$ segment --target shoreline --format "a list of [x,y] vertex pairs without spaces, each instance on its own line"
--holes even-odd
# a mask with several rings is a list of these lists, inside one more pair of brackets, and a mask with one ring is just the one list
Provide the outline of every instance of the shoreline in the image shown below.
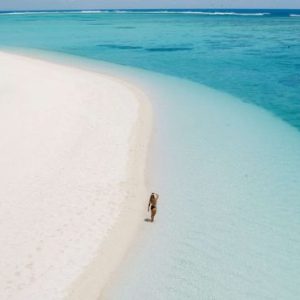
[[[132,185],[140,186],[136,193],[132,192],[132,199],[137,198],[145,199],[145,201],[123,203],[121,213],[111,233],[104,242],[103,249],[99,249],[97,255],[78,279],[73,284],[65,300],[81,300],[83,296],[87,299],[92,299],[99,300],[103,299],[103,294],[111,283],[118,272],[118,267],[123,261],[131,247],[134,243],[140,230],[140,226],[144,221],[143,212],[146,212],[146,202],[148,198],[147,188],[145,182],[145,173],[147,166],[148,147],[151,139],[152,117],[152,112],[150,104],[146,98],[140,106],[139,120],[135,123],[140,123],[139,127],[136,125],[133,133],[131,139],[141,140],[141,144],[133,146],[130,160],[136,166],[129,171],[131,179]],[[124,249],[117,249],[113,244],[120,243],[121,240]],[[103,279],[99,279],[103,274],[103,265],[106,265],[105,275]],[[108,256],[117,260],[106,262]],[[147,139],[143,142],[142,138],[146,133]],[[141,117],[148,114],[146,120]]]
[[[152,112],[150,104],[145,94],[136,87],[119,78],[97,72],[88,71],[74,65],[62,65],[50,60],[44,60],[39,57],[35,58],[31,55],[10,53],[6,51],[0,51],[0,58],[5,56],[34,65],[42,65],[59,69],[63,72],[65,69],[70,75],[78,71],[81,75],[90,76],[96,80],[101,79],[105,81],[111,81],[115,84],[122,87],[134,96],[135,105],[137,105],[137,111],[135,120],[131,130],[130,130],[128,154],[126,165],[126,180],[118,183],[121,193],[125,197],[119,205],[120,212],[103,239],[98,245],[98,249],[85,265],[81,267],[80,272],[76,271],[76,275],[65,288],[63,296],[61,293],[59,299],[98,299],[101,292],[112,276],[117,270],[117,268],[126,254],[139,229],[139,225],[143,222],[143,216],[142,212],[145,208],[147,193],[147,189],[145,183],[145,172],[152,125]],[[35,298],[29,293],[32,299],[39,297],[38,293]],[[11,299],[19,299],[17,295]],[[47,297],[52,297],[48,293]],[[59,289],[54,292],[58,293]]]
[[[155,159],[154,166],[159,177],[155,188],[166,201],[161,201],[158,222],[158,226],[147,226],[145,222],[133,244],[116,271],[111,273],[110,279],[104,289],[101,299],[141,299],[146,293],[154,298],[159,294],[167,298],[175,295],[176,289],[170,291],[165,284],[175,285],[182,274],[189,274],[190,270],[185,268],[175,272],[171,282],[164,279],[170,274],[167,266],[165,252],[174,259],[169,262],[175,265],[178,261],[177,253],[182,253],[181,259],[195,257],[198,253],[181,247],[180,238],[172,233],[181,232],[177,220],[183,217],[184,230],[192,233],[195,226],[206,229],[209,223],[211,234],[205,234],[205,229],[201,233],[202,239],[197,240],[207,245],[208,252],[202,252],[202,258],[195,261],[190,261],[191,266],[200,266],[205,263],[205,272],[212,277],[202,277],[204,290],[186,286],[186,295],[191,298],[191,292],[212,296],[210,288],[213,283],[214,274],[209,254],[211,252],[227,266],[245,276],[240,282],[244,284],[254,277],[263,280],[264,269],[260,267],[264,257],[253,256],[253,251],[260,251],[270,259],[270,274],[276,274],[280,262],[290,264],[277,253],[267,253],[259,232],[263,231],[265,236],[281,251],[286,250],[276,241],[285,240],[281,234],[280,228],[294,225],[290,222],[293,211],[282,211],[282,199],[295,199],[297,191],[299,156],[294,150],[299,149],[299,134],[296,129],[278,118],[272,113],[252,104],[244,103],[238,98],[214,89],[185,80],[156,74],[143,77],[144,72],[137,72],[132,81],[129,73],[129,81],[143,88],[151,98],[156,120],[154,124],[155,140],[160,139],[159,157],[151,154]],[[233,244],[236,254],[246,256],[248,261],[257,260],[257,268],[250,277],[245,264],[237,264],[221,251],[215,251],[216,246],[225,242]],[[260,295],[280,293],[284,288],[269,290],[250,283],[249,288],[254,289]],[[94,277],[86,278],[82,277],[72,285],[82,283],[78,291],[88,290],[88,286]],[[192,207],[185,216],[181,213],[185,208],[180,200],[186,197],[190,198]],[[238,246],[241,241],[245,242],[243,233],[237,228],[246,228],[250,239],[246,241],[247,249],[242,249]],[[288,180],[283,183],[290,188],[288,193],[280,188],[282,183],[276,174],[283,174]],[[193,140],[189,135],[182,135],[183,142],[172,138],[184,131],[194,134]],[[232,298],[225,290],[219,289],[212,295]],[[292,250],[297,244],[291,242],[291,250],[286,257],[292,257],[294,261],[297,257]],[[231,214],[243,216],[233,226]],[[225,270],[220,278],[224,283],[231,274]],[[194,238],[195,250],[203,251],[202,245]],[[170,215],[170,199],[175,200],[174,213]],[[180,174],[189,174],[194,171],[196,175],[186,180]],[[266,222],[276,229],[277,235],[267,229]],[[96,275],[97,267],[92,270],[86,267],[86,273]],[[244,290],[236,291],[235,296],[242,297],[246,295]],[[261,199],[260,205],[255,207],[250,204],[256,199]],[[276,214],[281,216],[279,224],[271,218]],[[110,68],[104,68],[106,73],[119,75]],[[147,286],[157,285],[156,290],[147,290]],[[189,105],[185,105],[184,97],[189,97]],[[233,279],[231,285],[233,291],[237,281]],[[198,158],[202,165],[195,165],[194,161]],[[201,204],[196,202],[196,195],[200,196]],[[257,223],[247,223],[253,218],[257,219]],[[201,274],[200,269],[194,269],[194,274]],[[159,124],[159,132],[155,131],[155,124]],[[155,274],[159,270],[159,277],[148,275]],[[219,228],[224,229],[224,235],[220,233]],[[197,190],[198,185],[206,189]],[[295,295],[292,289],[289,295]],[[155,237],[155,244],[150,236]],[[127,71],[127,66],[121,74]],[[198,124],[196,131],[194,124]],[[183,172],[177,172],[183,168]]]

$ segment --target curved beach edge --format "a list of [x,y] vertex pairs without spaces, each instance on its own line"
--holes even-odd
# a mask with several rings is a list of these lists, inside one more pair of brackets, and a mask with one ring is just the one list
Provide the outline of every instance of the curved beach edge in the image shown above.
[[[134,126],[130,139],[130,155],[128,159],[128,179],[126,183],[123,187],[127,195],[127,199],[122,204],[120,216],[99,249],[97,254],[78,279],[74,282],[65,300],[98,299],[103,299],[102,293],[118,271],[119,266],[123,260],[137,236],[141,226],[144,221],[145,211],[149,192],[146,183],[146,177],[148,156],[152,133],[153,113],[150,101],[146,95],[138,88],[120,78],[114,78],[131,89],[136,94],[139,106],[138,111],[138,117]],[[110,77],[110,75],[104,75]]]
[[148,147],[151,139],[152,129],[152,109],[149,101],[144,94],[137,90],[134,91],[139,94],[139,111],[137,120],[130,141],[131,147],[129,160],[128,164],[131,165],[129,172],[129,177],[125,187],[127,194],[127,201],[123,202],[120,216],[109,234],[91,263],[86,268],[78,279],[73,284],[65,300],[74,300],[89,299],[93,300],[104,299],[102,293],[113,278],[117,272],[119,267],[134,241],[144,220],[145,211],[147,202],[148,192],[146,185],[146,174]]
[[[61,189],[65,196],[68,190],[71,194],[64,198],[62,204],[59,194],[54,205],[45,199],[42,204],[38,198],[29,199],[37,208],[37,216],[31,216],[40,218],[55,229],[64,218],[68,218],[72,225],[73,217],[77,220],[70,237],[74,234],[74,240],[78,240],[79,245],[70,246],[65,238],[63,245],[56,244],[58,248],[67,247],[72,253],[73,257],[66,257],[67,253],[62,248],[63,257],[56,257],[57,261],[49,260],[50,263],[58,266],[57,271],[61,268],[61,273],[51,277],[52,281],[47,283],[45,278],[40,278],[40,286],[32,286],[23,292],[34,299],[47,295],[47,299],[52,296],[58,299],[99,299],[103,290],[115,273],[136,237],[144,218],[145,203],[147,203],[146,170],[148,152],[152,131],[152,108],[146,95],[139,87],[125,81],[121,78],[112,76],[99,72],[94,72],[85,70],[75,63],[57,63],[49,57],[30,55],[25,51],[16,53],[4,50],[0,52],[3,57],[3,64],[5,59],[14,60],[22,67],[21,73],[26,82],[21,84],[27,89],[26,81],[39,90],[34,92],[35,98],[28,97],[23,99],[23,94],[16,95],[18,101],[27,100],[30,110],[35,110],[35,100],[41,100],[52,105],[52,98],[59,114],[66,112],[66,107],[71,109],[73,104],[72,94],[77,102],[75,106],[74,115],[70,115],[62,122],[71,122],[70,129],[75,130],[74,124],[84,131],[68,132],[73,136],[80,139],[80,144],[84,151],[85,157],[81,157],[73,146],[62,138],[60,141],[64,147],[68,147],[75,152],[74,157],[93,178],[87,178],[87,185],[90,181],[96,183],[99,176],[111,178],[113,172],[117,172],[111,183],[106,183],[105,190],[101,193],[101,186],[89,186],[93,194],[98,190],[99,194],[92,195],[93,199],[92,207],[88,208],[89,201],[85,202],[85,193],[75,200],[76,206],[68,201],[76,198],[76,193],[82,192],[81,188],[76,192],[76,183],[85,176],[81,172],[79,178],[73,178],[72,167],[66,172],[60,165],[69,164],[70,156],[67,161],[56,161],[53,167],[62,169],[56,179],[58,186],[57,190]],[[83,208],[93,212],[89,224],[95,233],[96,224],[102,217],[101,211],[102,205],[110,205],[109,200],[110,195],[114,197],[112,204],[114,211],[112,216],[107,215],[103,217],[110,219],[104,233],[99,231],[98,250],[88,252],[93,254],[89,260],[74,267],[75,277],[73,271],[72,260],[76,263],[76,249],[78,248],[78,260],[88,245],[83,240],[89,241],[90,228],[86,227],[86,238],[81,241],[77,239],[83,234],[76,233],[76,226],[82,231],[80,227],[80,217]],[[104,153],[102,158],[101,133],[106,140],[111,131],[113,136],[112,154]],[[48,131],[59,130],[58,125],[54,116],[44,132],[39,126],[29,129],[35,132],[43,132],[45,140]],[[120,159],[121,165],[118,172],[113,168],[118,168],[115,161],[110,170],[110,163],[105,161],[105,157],[112,157],[114,153],[122,155]],[[51,216],[55,214],[58,219],[55,224],[42,212],[46,211],[43,203],[51,207]],[[75,212],[71,211],[66,216],[60,215],[61,204],[67,207],[72,204]],[[60,89],[64,89],[64,84],[68,87],[70,92],[60,104]],[[20,79],[12,73],[13,83],[12,87],[19,93]],[[97,132],[95,128],[103,123],[96,118],[104,119],[108,118],[104,128],[99,127],[101,136],[96,136]],[[129,123],[124,124],[125,133],[118,141],[118,136],[122,129],[122,119]],[[75,191],[68,189],[64,191],[68,186],[63,180],[70,180]],[[44,80],[41,76],[45,76],[45,90],[43,90],[43,84],[36,84],[40,78]],[[89,121],[89,114],[93,112],[94,108],[100,110],[90,117],[93,119]],[[99,157],[101,169],[97,171],[97,163],[93,165]],[[109,142],[104,147],[106,152],[111,151]],[[47,108],[41,107],[41,113],[50,113]],[[10,209],[15,215],[15,210],[20,211],[19,207],[11,207]],[[55,253],[48,249],[47,255],[55,257]],[[43,156],[48,155],[49,149],[43,148]],[[59,234],[68,235],[68,232],[58,230]],[[99,95],[102,100],[98,104],[96,99]],[[21,144],[22,137],[15,133]],[[101,201],[95,205],[94,197]],[[36,226],[40,233],[44,235],[44,231]],[[41,160],[41,166],[45,169],[49,165],[42,165],[43,161]],[[31,119],[26,110],[25,118]],[[91,145],[89,149],[86,145],[87,140]],[[107,175],[103,166],[108,166]],[[124,118],[121,114],[124,108],[125,113]],[[34,240],[32,240],[30,248],[34,246]],[[108,111],[110,115],[106,116],[104,111]],[[110,193],[109,186],[115,190]],[[64,176],[62,181],[60,184],[60,176]],[[71,266],[72,270],[63,270]],[[80,94],[87,98],[80,99]],[[105,104],[102,112],[101,103]],[[87,158],[90,165],[85,165]],[[88,109],[81,105],[89,105]],[[51,290],[55,283],[59,284]],[[122,145],[125,152],[121,153]],[[54,196],[57,191],[52,189]],[[18,253],[24,254],[19,248]],[[60,265],[60,259],[65,262]],[[16,293],[14,299],[19,299]],[[92,196],[86,195],[87,200]],[[96,220],[97,211],[100,213]],[[34,214],[30,210],[27,214]],[[45,239],[45,243],[52,242]],[[43,188],[37,184],[38,189]],[[39,121],[43,119],[41,114]],[[112,128],[115,123],[116,129]],[[81,108],[86,110],[81,112]],[[91,157],[89,151],[92,150]],[[16,204],[20,203],[20,198]],[[30,231],[30,227],[25,230]],[[59,283],[63,279],[64,283]],[[107,208],[103,207],[106,212]],[[120,182],[119,178],[123,178]]]

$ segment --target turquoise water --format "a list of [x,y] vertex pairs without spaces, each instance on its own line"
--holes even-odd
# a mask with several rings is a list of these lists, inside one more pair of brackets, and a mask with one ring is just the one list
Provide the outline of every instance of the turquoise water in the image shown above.
[[223,10],[220,15],[212,15],[214,11],[191,11],[167,13],[154,11],[146,13],[127,12],[113,13],[61,13],[4,14],[0,15],[0,45],[31,47],[62,52],[151,70],[189,79],[235,95],[245,101],[257,104],[271,111],[298,128],[300,128],[300,20],[300,10],[292,11],[236,11],[234,16]]
[[116,299],[298,299],[300,291],[300,83],[300,11],[198,11],[106,12],[87,12],[0,14],[0,46],[7,47],[33,48],[52,51],[154,71],[154,73],[137,69],[106,66],[100,63],[99,68],[124,77],[142,86],[151,95],[155,119],[151,166],[153,175],[149,180],[149,186],[161,195],[156,224],[144,224],[144,234],[133,248],[112,288],[107,291],[107,296]]

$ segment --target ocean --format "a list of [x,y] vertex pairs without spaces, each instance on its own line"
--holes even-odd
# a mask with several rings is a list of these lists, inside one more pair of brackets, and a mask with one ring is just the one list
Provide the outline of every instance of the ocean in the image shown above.
[[[143,234],[133,247],[113,284],[105,293],[109,299],[229,299],[297,299],[300,294],[300,72],[300,10],[99,10],[95,11],[0,12],[0,49],[32,49],[67,55],[93,61],[108,72],[117,73],[142,86],[151,96],[154,113],[154,137],[151,149],[149,187],[161,195],[155,224],[144,223]],[[110,65],[102,62],[114,63],[110,70]]]

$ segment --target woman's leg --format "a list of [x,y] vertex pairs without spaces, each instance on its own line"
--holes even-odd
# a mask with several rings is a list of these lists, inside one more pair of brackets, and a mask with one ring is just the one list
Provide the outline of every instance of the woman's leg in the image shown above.
[[156,216],[157,209],[156,208],[152,208],[151,211],[151,222],[155,221],[154,220],[155,214]]

